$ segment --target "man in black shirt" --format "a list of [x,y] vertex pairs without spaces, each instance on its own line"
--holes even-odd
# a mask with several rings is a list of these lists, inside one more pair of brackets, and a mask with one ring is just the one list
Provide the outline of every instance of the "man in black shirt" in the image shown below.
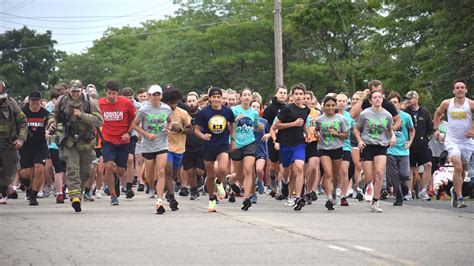
[[[412,169],[412,173],[417,170],[419,166],[423,166],[424,169],[421,181],[422,189],[418,196],[423,200],[431,200],[431,199],[427,192],[427,188],[430,187],[432,162],[432,152],[428,145],[429,142],[428,137],[433,134],[433,123],[430,112],[419,105],[419,94],[415,91],[410,91],[405,95],[406,103],[405,101],[406,107],[405,111],[411,116],[415,130],[415,137],[410,148],[410,165]],[[411,189],[413,189],[414,181],[412,177],[411,184]]]
[[[400,115],[399,117],[398,112],[394,105],[391,102],[384,98],[382,103],[382,107],[388,111],[392,115],[394,123],[393,128],[395,132],[400,128],[401,124]],[[363,94],[360,101],[352,106],[350,113],[353,118],[356,119],[362,111],[367,108],[371,107],[371,102],[370,104],[369,99],[365,98],[368,94]],[[368,83],[368,88],[371,92],[378,91],[383,93],[383,83],[378,80],[373,80]]]
[[[275,96],[272,98],[271,102],[265,109],[263,114],[263,118],[267,120],[270,125],[272,124],[280,110],[284,108],[286,104],[287,96],[287,88],[281,84],[276,90]],[[273,196],[276,194],[277,184],[276,178],[278,177],[279,164],[280,152],[276,150],[274,145],[276,140],[269,138],[267,144],[270,169],[270,186],[272,190],[271,195]]]
[[309,108],[305,106],[303,102],[305,93],[305,88],[304,84],[298,84],[293,86],[291,91],[294,99],[294,103],[288,105],[278,113],[275,126],[278,130],[281,156],[281,161],[283,168],[282,192],[283,196],[289,196],[288,181],[289,183],[290,166],[292,176],[297,179],[295,181],[296,190],[299,196],[294,200],[294,210],[299,211],[306,203],[305,199],[301,193],[303,188],[304,178],[303,170],[305,161],[305,156],[306,142],[305,138],[309,136],[308,129],[306,123],[307,118],[310,112]]
[[[43,174],[46,160],[49,152],[45,135],[45,123],[48,116],[48,111],[41,106],[42,95],[41,92],[36,90],[31,92],[28,98],[28,103],[22,110],[26,117],[28,128],[28,134],[26,142],[19,151],[20,157],[20,175],[22,183],[27,185],[27,197],[29,197],[29,205],[34,206],[38,205],[37,196],[38,192],[42,187],[44,180]],[[32,179],[33,181],[31,187],[29,187]]]

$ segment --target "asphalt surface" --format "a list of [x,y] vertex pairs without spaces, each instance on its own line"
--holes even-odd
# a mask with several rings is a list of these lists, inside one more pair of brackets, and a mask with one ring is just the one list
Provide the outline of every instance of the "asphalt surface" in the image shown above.
[[109,196],[93,202],[83,202],[82,213],[74,213],[68,201],[64,204],[56,204],[54,197],[39,199],[39,206],[30,207],[24,199],[11,200],[5,205],[0,205],[0,265],[93,265],[97,264],[132,265],[234,265],[238,264],[253,265],[401,265],[474,265],[473,247],[474,233],[474,201],[469,200],[467,209],[455,209],[449,206],[449,201],[436,201],[430,202],[412,201],[401,207],[393,207],[389,201],[381,203],[384,213],[370,213],[368,203],[349,200],[350,207],[337,206],[335,211],[330,212],[325,209],[323,197],[299,212],[265,195],[260,195],[257,203],[246,212],[240,210],[242,198],[238,198],[236,203],[223,202],[217,205],[217,213],[207,213],[207,197],[194,201],[178,196],[180,210],[173,212],[167,206],[165,215],[154,215],[154,200],[140,192],[132,200],[126,200],[122,195],[119,206],[109,206]]

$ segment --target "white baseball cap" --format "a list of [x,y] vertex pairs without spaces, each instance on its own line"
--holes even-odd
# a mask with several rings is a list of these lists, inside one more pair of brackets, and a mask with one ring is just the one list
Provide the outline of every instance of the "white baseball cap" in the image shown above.
[[162,88],[158,85],[153,85],[148,89],[148,93],[151,94],[153,94],[157,92],[160,92],[158,93],[162,94]]

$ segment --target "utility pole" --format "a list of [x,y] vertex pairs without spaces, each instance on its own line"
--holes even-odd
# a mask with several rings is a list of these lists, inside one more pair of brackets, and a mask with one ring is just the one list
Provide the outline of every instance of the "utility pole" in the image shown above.
[[281,0],[274,0],[274,35],[275,57],[275,76],[276,86],[284,85],[283,80],[283,61],[282,38],[282,28],[281,5]]

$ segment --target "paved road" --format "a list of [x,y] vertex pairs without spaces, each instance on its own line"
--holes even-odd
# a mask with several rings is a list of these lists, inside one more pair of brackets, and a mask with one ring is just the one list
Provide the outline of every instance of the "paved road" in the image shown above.
[[449,202],[421,203],[411,203],[403,207],[392,207],[389,202],[382,203],[383,213],[369,213],[368,203],[351,201],[349,207],[339,207],[333,212],[328,212],[324,207],[324,202],[320,200],[298,213],[265,195],[261,196],[258,203],[247,212],[240,211],[240,200],[233,204],[226,202],[219,204],[217,213],[207,213],[207,198],[196,201],[180,198],[180,211],[173,212],[169,210],[162,216],[154,214],[154,201],[139,193],[133,200],[126,200],[121,196],[120,206],[109,206],[109,198],[83,203],[83,213],[75,214],[69,204],[56,205],[53,198],[40,199],[38,207],[29,207],[25,200],[12,200],[0,207],[0,265],[29,265],[139,264],[158,265],[206,264],[223,265],[247,264],[258,265],[266,264],[359,265],[428,265],[474,265],[474,259],[472,255],[474,231],[474,201],[468,201],[469,207],[461,210],[448,208]]

